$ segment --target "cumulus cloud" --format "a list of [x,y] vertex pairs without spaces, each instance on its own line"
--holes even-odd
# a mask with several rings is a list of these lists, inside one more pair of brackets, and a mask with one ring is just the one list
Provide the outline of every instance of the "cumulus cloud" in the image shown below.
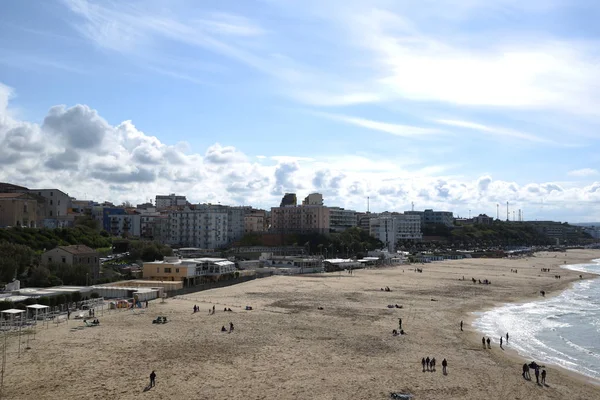
[[[16,119],[9,111],[8,90],[4,90],[0,96],[0,104],[7,103],[0,111],[0,142],[3,146],[0,155],[0,180],[31,187],[58,188],[78,198],[91,198],[98,200],[144,202],[158,194],[175,192],[186,195],[193,202],[220,202],[224,204],[243,204],[266,208],[278,205],[284,192],[297,192],[299,199],[314,191],[324,193],[326,205],[365,211],[367,195],[371,200],[371,211],[393,210],[400,211],[411,209],[411,202],[415,202],[415,209],[434,208],[465,214],[466,210],[495,216],[496,204],[510,203],[511,209],[528,209],[528,217],[556,215],[561,212],[577,213],[591,219],[600,218],[600,182],[588,182],[583,186],[576,183],[540,182],[519,183],[493,178],[487,175],[472,178],[441,176],[439,169],[416,164],[412,170],[403,161],[353,155],[322,158],[298,156],[263,156],[249,155],[232,146],[215,143],[200,153],[193,153],[185,143],[169,144],[156,137],[141,131],[129,120],[112,127],[97,111],[86,105],[51,107],[42,125]],[[575,176],[592,175],[575,172]]]

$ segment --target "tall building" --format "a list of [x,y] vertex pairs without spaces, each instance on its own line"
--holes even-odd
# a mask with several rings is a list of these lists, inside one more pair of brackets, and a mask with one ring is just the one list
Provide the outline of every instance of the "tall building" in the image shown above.
[[[330,227],[330,215],[329,208],[322,205],[322,195],[315,193],[308,196],[300,207],[294,204],[271,208],[271,230],[275,232],[286,233],[307,233],[312,232],[325,234],[329,233]],[[287,193],[282,200],[281,204],[285,204],[290,197]],[[303,204],[310,203],[311,198],[314,202],[321,204]],[[295,201],[295,194],[293,194],[294,198]]]
[[303,200],[302,205],[314,205],[323,206],[323,198],[322,194],[318,193],[313,193],[311,194],[310,194]]
[[167,195],[156,195],[155,200],[155,208],[160,209],[171,207],[184,206],[188,204],[185,196],[173,194]]
[[352,227],[356,227],[358,223],[357,219],[357,215],[356,211],[352,210],[345,210],[344,208],[336,207],[329,207],[330,217],[330,230],[336,232],[341,232]]
[[452,212],[444,211],[435,211],[431,209],[427,209],[423,211],[405,211],[404,214],[407,215],[416,215],[420,217],[421,221],[421,226],[425,226],[437,224],[438,225],[444,225],[448,227],[454,226],[454,218]]
[[37,195],[44,198],[45,204],[43,216],[43,224],[45,227],[52,228],[64,227],[72,225],[74,218],[70,218],[68,210],[72,208],[71,197],[67,194],[58,189],[30,189],[30,193]]
[[125,214],[113,214],[109,215],[110,223],[110,228],[109,233],[114,236],[133,237],[141,237],[141,215],[137,214],[127,213]]
[[213,249],[225,247],[230,243],[241,238],[245,232],[245,216],[251,207],[233,207],[221,205],[203,204],[192,207],[186,207],[181,210],[169,212],[169,234],[166,243],[188,247],[195,247],[205,249]]
[[421,219],[419,215],[410,215],[395,213],[381,213],[378,217],[370,219],[370,234],[381,241],[385,244],[389,252],[395,252],[396,250],[398,241],[403,240],[422,240],[421,224],[420,223]]
[[264,210],[253,209],[246,213],[244,219],[245,233],[256,232],[265,232],[267,229],[267,212]]
[[356,213],[356,218],[357,226],[361,229],[368,232],[370,231],[370,222],[371,218],[375,218],[379,215],[376,213],[367,212],[365,213]]
[[38,198],[28,193],[0,193],[0,227],[36,227],[39,220],[38,211]]

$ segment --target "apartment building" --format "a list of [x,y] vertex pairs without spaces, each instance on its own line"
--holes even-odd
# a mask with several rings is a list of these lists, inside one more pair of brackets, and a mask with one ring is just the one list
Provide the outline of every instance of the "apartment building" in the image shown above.
[[358,227],[363,230],[369,232],[370,230],[370,222],[371,218],[375,218],[379,215],[376,213],[367,212],[365,213],[356,213],[356,221]]
[[295,206],[277,207],[271,209],[271,230],[275,232],[288,233],[306,233],[313,232],[325,234],[329,233],[330,225],[330,218],[329,209],[324,206],[312,206],[307,205],[303,206]]
[[399,240],[422,240],[421,223],[421,217],[418,215],[410,215],[395,213],[381,213],[378,217],[370,219],[370,234],[384,243],[389,252],[395,252]]
[[67,194],[58,189],[30,189],[30,193],[37,195],[44,199],[45,205],[42,218],[43,218],[43,226],[50,228],[58,228],[71,226],[74,220],[74,216],[69,216],[69,209],[72,209],[71,197]]
[[155,200],[155,205],[157,209],[162,209],[172,207],[184,206],[188,204],[186,197],[187,196],[177,195],[173,193],[168,195],[156,195]]
[[141,215],[132,213],[126,213],[124,214],[114,214],[109,215],[110,223],[110,230],[108,231],[112,236],[133,237],[141,237]]
[[91,278],[95,279],[99,277],[100,267],[100,263],[99,254],[93,249],[84,245],[71,245],[69,246],[60,246],[45,252],[41,256],[41,261],[42,265],[47,265],[53,263],[62,263],[70,265],[84,265],[90,267],[92,273]]
[[244,229],[245,233],[257,232],[255,233],[265,232],[267,229],[267,212],[264,210],[251,209],[245,214],[244,219]]
[[345,210],[344,208],[336,207],[329,207],[330,219],[330,230],[334,232],[342,232],[349,228],[356,227],[358,223],[357,218],[357,212],[353,210]]
[[19,226],[24,227],[37,227],[41,216],[38,215],[39,207],[39,198],[28,193],[0,193],[0,227],[15,227]]
[[438,225],[444,225],[448,227],[454,226],[454,220],[453,213],[446,211],[435,211],[431,209],[427,209],[423,211],[405,211],[403,215],[416,215],[420,217],[421,221],[421,226],[425,226],[437,224]]

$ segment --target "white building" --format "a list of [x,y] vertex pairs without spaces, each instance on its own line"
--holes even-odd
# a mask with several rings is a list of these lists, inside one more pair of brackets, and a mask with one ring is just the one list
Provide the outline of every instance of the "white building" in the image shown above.
[[389,252],[395,252],[398,240],[422,240],[421,223],[421,217],[418,215],[410,215],[395,213],[382,213],[376,218],[370,218],[370,234],[384,243]]
[[58,189],[30,189],[29,192],[35,194],[44,198],[45,202],[45,207],[43,207],[43,223],[45,227],[52,228],[66,227],[73,224],[73,218],[69,218],[68,212],[72,205],[72,201],[70,196]]
[[322,206],[324,205],[323,201],[323,197],[322,194],[318,193],[311,193],[303,200],[302,205],[313,205]]
[[352,210],[345,210],[344,208],[336,207],[328,207],[330,214],[330,228],[332,231],[341,232],[347,229],[357,226],[357,215],[356,211]]
[[177,195],[173,193],[169,195],[156,195],[155,200],[155,205],[157,209],[167,208],[170,207],[183,206],[187,205],[187,200],[185,196]]

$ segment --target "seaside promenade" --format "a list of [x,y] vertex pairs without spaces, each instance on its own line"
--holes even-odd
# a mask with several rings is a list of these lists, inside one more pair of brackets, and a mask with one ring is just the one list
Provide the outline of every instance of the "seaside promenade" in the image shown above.
[[[467,399],[600,399],[600,387],[573,373],[548,365],[547,387],[540,387],[521,378],[522,358],[511,352],[510,343],[501,350],[495,340],[490,351],[481,349],[481,334],[471,327],[472,312],[485,310],[501,303],[540,298],[539,291],[544,290],[547,296],[555,295],[579,278],[580,272],[560,269],[561,280],[555,279],[554,274],[563,264],[586,263],[600,256],[600,251],[574,250],[567,253],[538,253],[535,257],[516,259],[475,259],[438,262],[417,266],[424,271],[418,274],[408,265],[375,270],[357,270],[353,274],[333,273],[310,276],[276,276],[151,303],[146,312],[117,311],[104,314],[100,326],[72,332],[69,328],[82,323],[73,321],[38,329],[36,339],[29,342],[30,348],[17,357],[17,341],[9,337],[3,393],[5,399],[344,399],[390,399],[390,392],[410,392],[418,399]],[[438,367],[436,372],[422,372],[421,358],[436,357]],[[156,387],[144,392],[153,369],[156,373]],[[392,330],[398,328],[399,317],[406,335],[393,337]],[[221,326],[228,326],[231,321],[235,327],[234,333],[221,333]],[[158,315],[167,317],[167,324],[151,324]],[[448,375],[442,375],[441,360],[448,360]],[[491,280],[491,285],[473,283],[470,278]],[[540,268],[550,268],[551,273],[541,273]],[[464,332],[460,331],[460,320],[465,321]],[[200,312],[192,313],[194,305],[200,306]],[[217,313],[208,315],[214,304]],[[386,306],[400,304],[401,309]],[[390,292],[379,290],[389,286]]]

